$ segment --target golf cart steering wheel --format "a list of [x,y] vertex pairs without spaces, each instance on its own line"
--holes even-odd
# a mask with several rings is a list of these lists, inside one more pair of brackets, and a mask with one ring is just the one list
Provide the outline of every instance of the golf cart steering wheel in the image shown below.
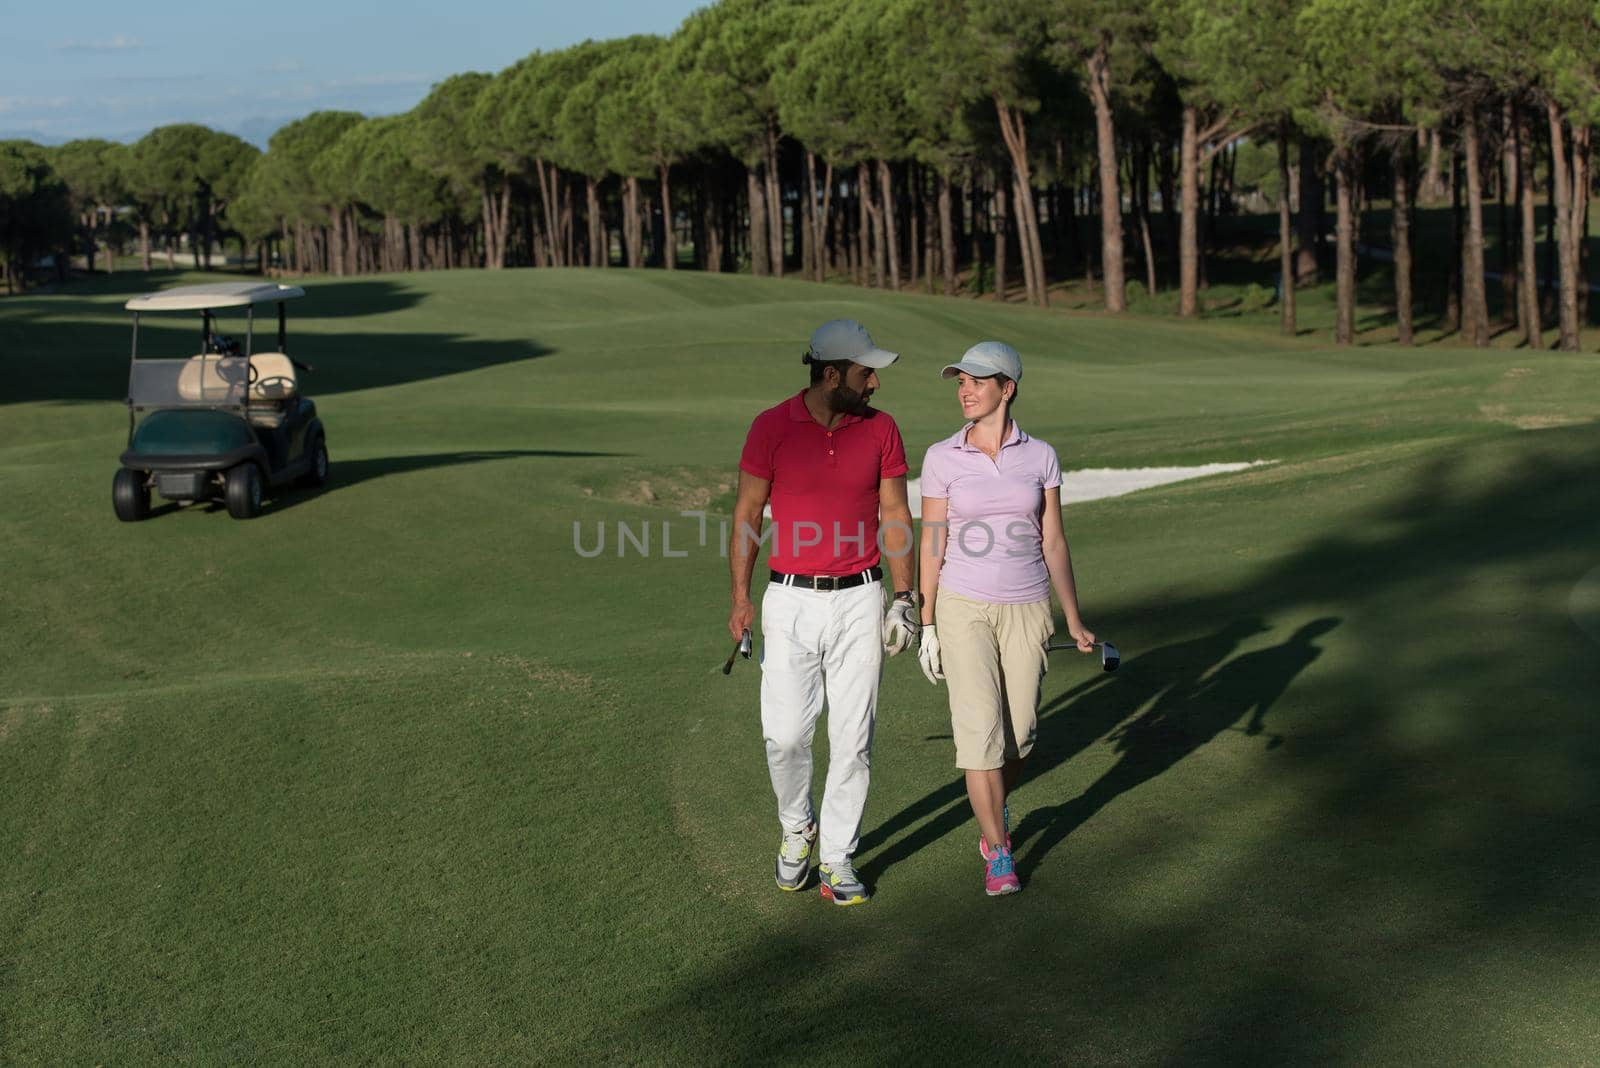
[[[257,379],[258,373],[253,364],[251,370],[252,374],[251,383],[252,390],[266,399],[280,400],[287,396],[295,390],[297,383],[293,376],[285,375],[275,375]],[[283,391],[278,397],[265,397],[266,391],[275,387]]]

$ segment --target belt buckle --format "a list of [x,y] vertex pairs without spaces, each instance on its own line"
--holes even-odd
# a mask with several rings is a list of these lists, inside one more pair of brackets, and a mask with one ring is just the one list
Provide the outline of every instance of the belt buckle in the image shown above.
[[832,592],[836,590],[837,586],[837,578],[830,576],[819,576],[814,579],[814,590],[821,592]]

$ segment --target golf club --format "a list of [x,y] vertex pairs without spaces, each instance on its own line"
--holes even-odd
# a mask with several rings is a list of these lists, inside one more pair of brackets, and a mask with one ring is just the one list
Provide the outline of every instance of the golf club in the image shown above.
[[[1102,668],[1106,672],[1115,672],[1120,664],[1120,655],[1116,647],[1108,641],[1099,641],[1094,644],[1100,647]],[[1064,644],[1050,643],[1045,646],[1046,653],[1067,649],[1076,650],[1078,646],[1073,641]]]
[[750,629],[744,628],[740,640],[736,643],[732,651],[722,667],[722,674],[730,675],[737,657],[741,655],[746,659],[751,658],[752,648],[752,641]]

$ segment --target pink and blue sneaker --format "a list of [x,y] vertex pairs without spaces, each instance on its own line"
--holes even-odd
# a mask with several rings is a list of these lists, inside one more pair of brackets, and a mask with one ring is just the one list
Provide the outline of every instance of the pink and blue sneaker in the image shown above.
[[1019,879],[1015,871],[1015,864],[1008,846],[995,850],[986,857],[985,888],[987,896],[1000,896],[1019,892],[1021,888]]

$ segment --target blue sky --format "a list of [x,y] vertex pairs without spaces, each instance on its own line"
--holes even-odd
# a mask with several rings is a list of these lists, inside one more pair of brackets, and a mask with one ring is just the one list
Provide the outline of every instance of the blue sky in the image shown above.
[[468,70],[499,71],[534,50],[556,50],[587,38],[609,38],[635,33],[669,34],[688,14],[710,0],[582,0],[571,2],[488,0],[364,3],[345,0],[271,0],[264,2],[161,0],[137,4],[121,0],[0,0],[0,139],[20,137],[51,144],[86,136],[132,141],[158,125],[195,121],[262,144],[277,126],[316,110],[336,108],[377,115],[408,111],[438,80]]

